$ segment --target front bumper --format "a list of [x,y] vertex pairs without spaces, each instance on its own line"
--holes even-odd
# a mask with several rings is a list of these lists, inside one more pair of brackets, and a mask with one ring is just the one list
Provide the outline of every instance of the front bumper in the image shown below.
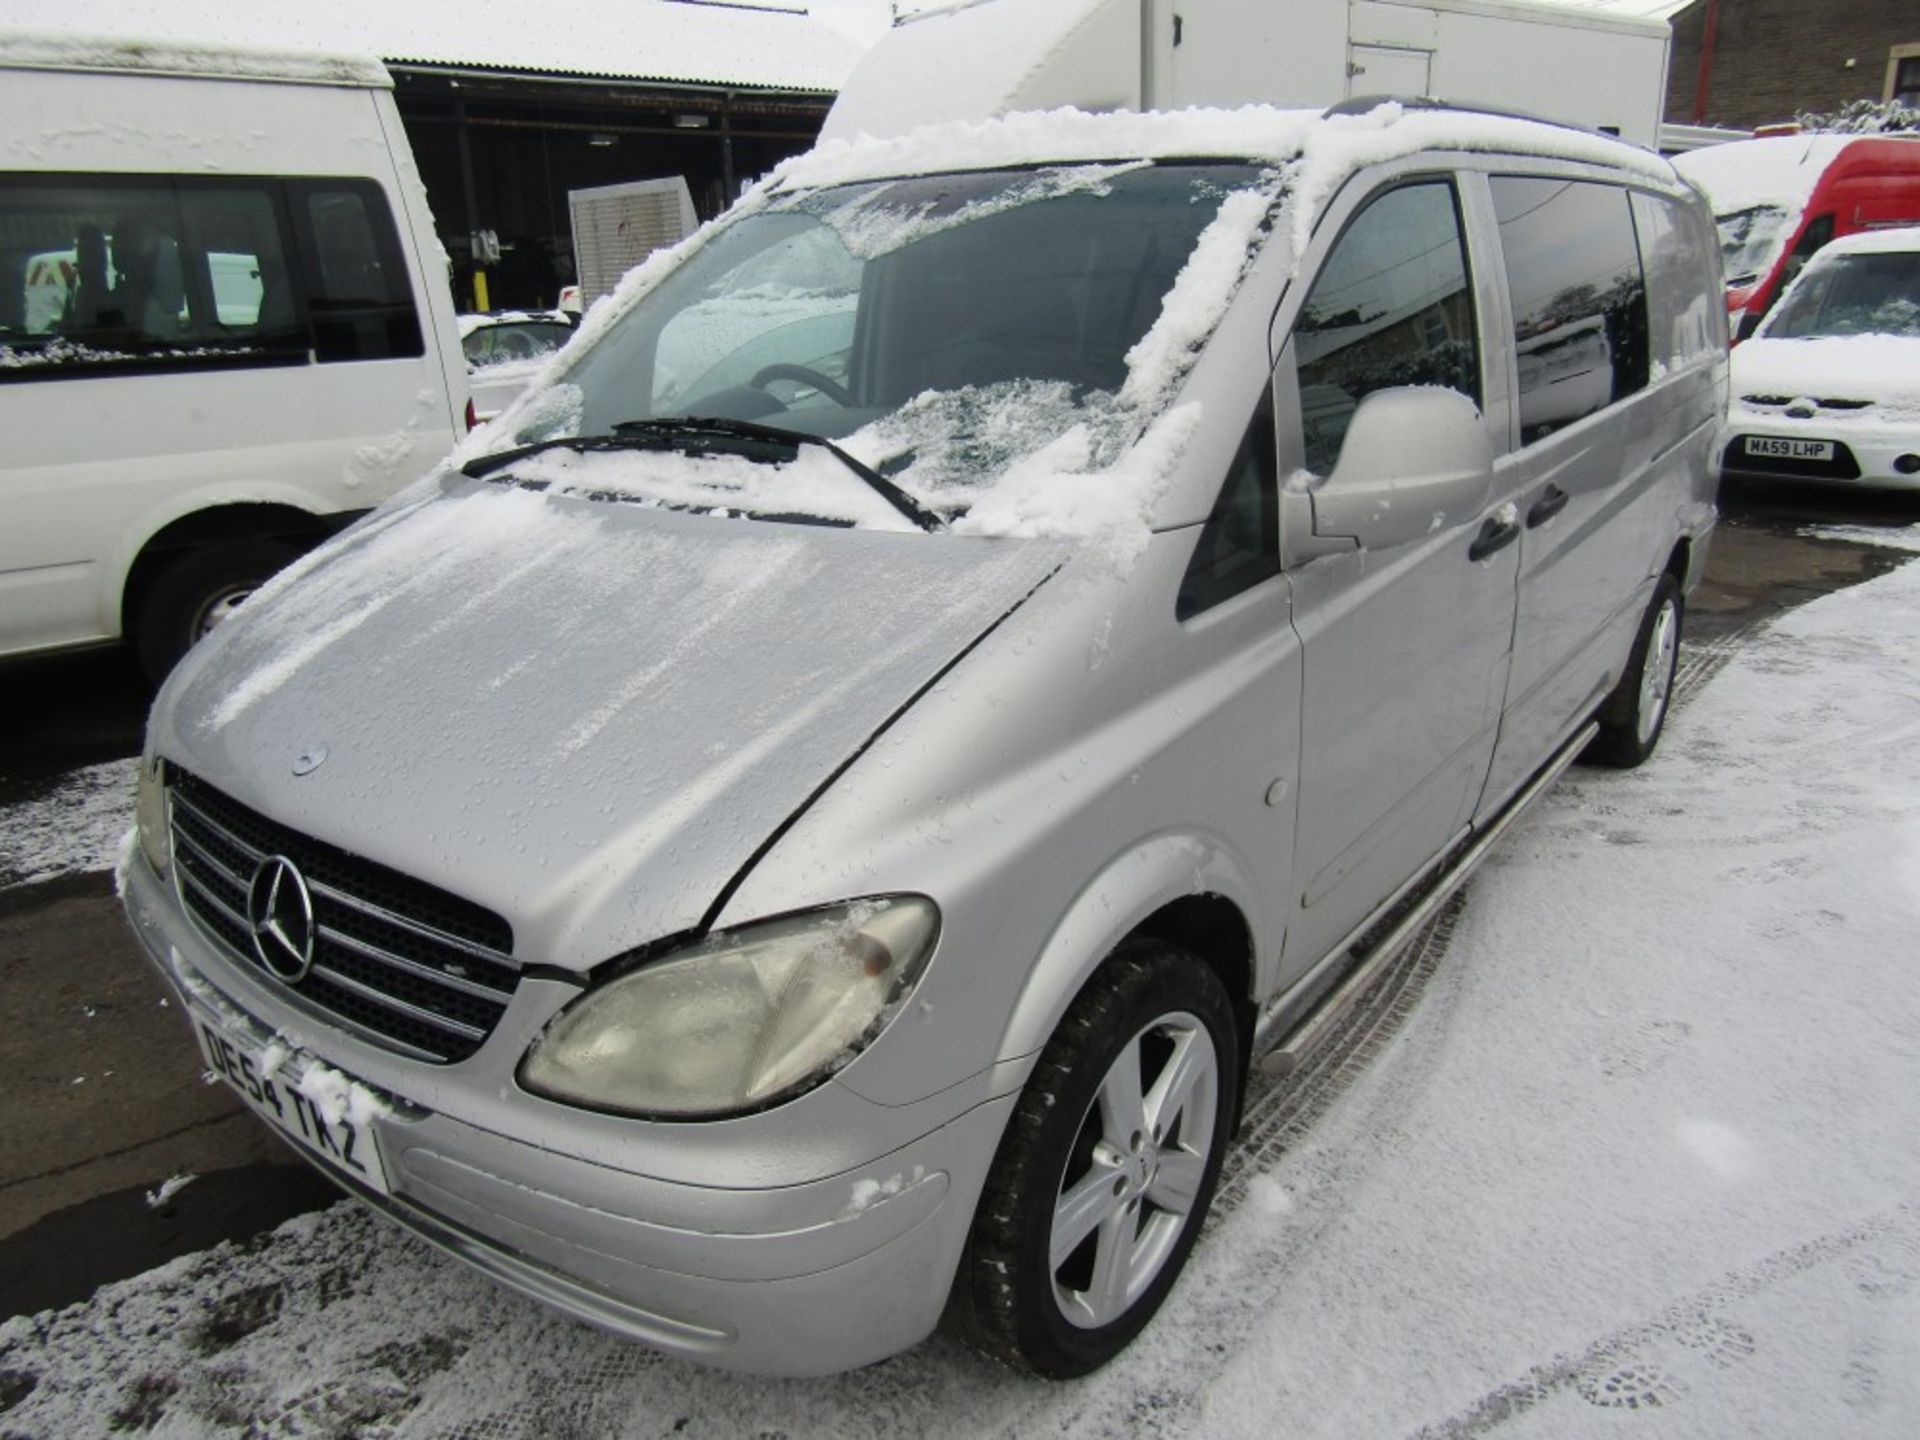
[[[1013,1096],[962,1087],[939,1124],[900,1144],[891,1132],[900,1111],[861,1126],[871,1157],[850,1165],[845,1122],[817,1135],[793,1118],[805,1101],[721,1125],[660,1126],[573,1111],[524,1095],[479,1065],[432,1066],[369,1054],[362,1042],[297,1015],[202,937],[143,859],[134,861],[124,895],[129,919],[144,948],[189,1015],[210,1017],[258,1051],[279,1038],[376,1089],[394,1110],[371,1121],[392,1193],[380,1196],[316,1155],[310,1161],[377,1210],[496,1280],[579,1320],[685,1358],[766,1375],[820,1375],[867,1364],[915,1344],[937,1324]],[[779,1184],[708,1184],[654,1174],[662,1132],[712,1147],[723,1128],[754,1153],[715,1157],[714,1172],[736,1182],[757,1166]],[[811,1111],[841,1123],[870,1105],[832,1084]],[[634,1134],[631,1168],[621,1165],[621,1127]]]
[[[1818,416],[1808,420],[1736,409],[1716,448],[1723,477],[1794,481],[1862,488],[1920,490],[1920,471],[1905,474],[1895,466],[1902,457],[1920,456],[1920,420],[1899,424]],[[1829,442],[1836,448],[1830,462],[1746,455],[1745,443],[1749,435]]]

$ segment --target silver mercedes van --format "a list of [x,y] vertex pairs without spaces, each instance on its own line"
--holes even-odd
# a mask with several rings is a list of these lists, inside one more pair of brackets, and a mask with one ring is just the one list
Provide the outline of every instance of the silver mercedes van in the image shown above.
[[771,1374],[822,1373],[878,1360],[948,1322],[991,1355],[1050,1377],[1099,1367],[1149,1323],[1195,1244],[1252,1067],[1283,1070],[1567,763],[1638,764],[1660,738],[1684,611],[1715,517],[1708,448],[1726,401],[1725,323],[1710,215],[1661,159],[1602,136],[1507,118],[1391,105],[1354,113],[1031,114],[822,148],[780,170],[724,219],[634,273],[540,384],[427,479],[272,582],[177,669],[154,708],[125,897],[133,927],[182,1002],[210,1067],[347,1190],[491,1276],[576,1317],[695,1361]]

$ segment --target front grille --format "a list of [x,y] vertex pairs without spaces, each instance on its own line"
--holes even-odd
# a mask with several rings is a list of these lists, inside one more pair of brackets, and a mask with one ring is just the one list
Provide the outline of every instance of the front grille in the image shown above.
[[[1858,411],[1871,407],[1872,401],[1829,397],[1816,399],[1813,403],[1818,410],[1844,412]],[[1795,397],[1768,395],[1745,395],[1740,397],[1744,404],[1755,407],[1784,410],[1794,402]]]
[[[285,994],[316,1012],[403,1053],[444,1064],[470,1056],[493,1030],[511,999],[519,979],[508,922],[481,906],[279,825],[181,770],[168,768],[169,809],[178,891],[186,911],[228,954],[283,986]],[[247,902],[252,879],[263,861],[275,855],[291,861],[306,881],[316,926],[311,970],[297,982],[285,983],[265,967],[255,949]]]

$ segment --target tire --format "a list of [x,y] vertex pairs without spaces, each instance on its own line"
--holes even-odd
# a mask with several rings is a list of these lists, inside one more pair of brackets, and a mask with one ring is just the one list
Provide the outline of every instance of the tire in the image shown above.
[[1581,757],[1590,762],[1623,769],[1639,766],[1655,751],[1669,707],[1677,665],[1684,606],[1678,583],[1670,573],[1662,576],[1648,607],[1621,680],[1597,714],[1601,730]]
[[1008,1122],[981,1199],[949,1306],[949,1325],[970,1345],[1016,1368],[1056,1379],[1087,1374],[1116,1356],[1152,1318],[1183,1267],[1211,1201],[1237,1107],[1241,1057],[1233,1008],[1216,974],[1193,956],[1157,940],[1138,938],[1123,944],[1076,998],[1039,1060]]
[[133,625],[133,638],[142,668],[152,684],[158,687],[189,648],[225,618],[267,579],[303,552],[284,542],[258,540],[212,545],[187,551],[161,569],[143,595]]

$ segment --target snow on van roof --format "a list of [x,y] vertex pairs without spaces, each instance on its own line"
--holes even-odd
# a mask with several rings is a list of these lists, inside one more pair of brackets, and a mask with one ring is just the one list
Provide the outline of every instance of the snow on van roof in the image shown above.
[[371,56],[328,53],[314,50],[288,50],[205,42],[93,35],[49,30],[0,30],[0,68],[115,71],[389,88],[392,80],[383,66]]
[[1628,169],[1642,178],[1670,186],[1676,183],[1673,167],[1653,153],[1597,132],[1469,110],[1409,107],[1390,101],[1359,115],[1261,107],[1094,114],[1069,108],[921,127],[897,136],[831,140],[778,166],[768,181],[775,188],[813,188],[885,177],[1103,160],[1242,157],[1295,167],[1291,178],[1297,247],[1310,236],[1313,217],[1345,177],[1360,167],[1432,151],[1519,153]]
[[1857,136],[1833,134],[1807,134],[1758,138],[1705,147],[1676,157],[1675,168],[1706,195],[1715,214],[1726,215],[1762,206],[1777,206],[1795,214],[1803,208],[1828,165]]
[[192,46],[233,40],[303,53],[316,50],[377,56],[389,62],[501,71],[688,82],[825,93],[837,90],[863,53],[863,47],[785,0],[755,0],[751,3],[679,3],[675,0],[575,0],[548,19],[522,7],[462,0],[329,0],[322,5],[261,4],[256,0],[89,0],[67,12],[27,0],[0,0],[0,24],[145,37]]

